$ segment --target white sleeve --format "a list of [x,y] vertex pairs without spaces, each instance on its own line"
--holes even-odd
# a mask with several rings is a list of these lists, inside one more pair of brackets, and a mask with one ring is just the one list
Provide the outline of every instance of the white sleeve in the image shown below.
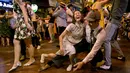
[[91,43],[91,29],[89,25],[86,25],[86,30],[85,28],[86,33],[86,37],[85,37],[88,43]]
[[72,23],[68,25],[65,30],[70,31],[68,32],[72,32],[74,27],[74,24]]

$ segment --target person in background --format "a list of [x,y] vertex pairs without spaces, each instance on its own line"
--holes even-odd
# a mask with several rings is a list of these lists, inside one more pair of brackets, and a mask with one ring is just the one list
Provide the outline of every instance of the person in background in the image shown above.
[[69,5],[68,6],[68,7],[66,11],[67,17],[67,24],[70,25],[68,24],[72,23],[73,17],[73,5],[71,4]]
[[59,7],[57,8],[56,9],[53,14],[54,17],[56,17],[56,22],[58,29],[59,36],[63,31],[64,31],[67,26],[67,20],[66,7],[65,3],[61,2]]
[[50,37],[50,41],[47,43],[53,43],[54,41],[54,27],[55,17],[52,16],[52,15],[54,11],[54,9],[52,8],[50,8],[49,13],[50,16],[48,29]]
[[40,17],[39,16],[37,27],[37,32],[36,30],[37,34],[36,32],[37,38],[37,40],[35,42],[37,46],[38,44],[37,49],[39,49],[41,48],[40,44],[40,40],[42,40],[42,35],[41,35],[44,31],[42,18]]
[[32,21],[35,32],[35,34],[36,35],[32,36],[32,43],[35,48],[40,49],[42,47],[37,43],[40,43],[40,41],[37,36],[37,29],[38,25],[37,22],[38,24],[37,20],[38,21],[36,13],[33,12],[31,8],[29,9],[31,9],[30,14],[31,12],[30,16],[31,20]]
[[[126,18],[129,20],[130,20],[130,12],[129,12]],[[128,32],[129,30],[128,35],[129,40],[130,38],[130,26],[129,28]]]
[[49,32],[48,28],[49,30],[49,24],[50,16],[48,14],[45,19],[44,17],[44,25],[45,33],[45,37],[47,40],[50,39]]
[[[60,1],[60,6],[58,6],[55,10],[53,14],[54,17],[56,17],[56,22],[58,30],[58,35],[62,35],[61,34],[65,29],[67,26],[67,20],[66,7],[65,3],[61,2]],[[59,47],[59,45],[56,46]]]
[[[5,13],[2,15],[1,14],[0,21],[1,19],[0,28],[0,34],[2,45],[4,46],[8,45],[6,46],[10,46],[10,36],[11,34],[8,21],[9,19],[8,15],[9,17],[9,15]],[[5,41],[6,39],[6,43]]]

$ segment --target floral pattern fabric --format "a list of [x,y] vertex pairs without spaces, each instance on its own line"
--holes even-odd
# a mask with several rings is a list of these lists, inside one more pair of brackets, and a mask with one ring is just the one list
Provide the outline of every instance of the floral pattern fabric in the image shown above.
[[[18,3],[17,5],[15,2],[13,7],[15,12],[17,13],[16,26],[14,37],[14,38],[19,40],[28,38],[29,37],[33,34],[33,31],[31,31],[28,29],[27,28],[27,27],[24,21],[24,17],[22,11],[19,6]],[[28,20],[28,21],[31,26],[32,23],[30,19],[29,17]]]

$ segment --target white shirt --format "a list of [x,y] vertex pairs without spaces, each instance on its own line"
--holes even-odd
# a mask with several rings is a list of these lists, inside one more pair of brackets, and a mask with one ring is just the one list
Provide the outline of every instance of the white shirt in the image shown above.
[[88,43],[92,42],[91,41],[91,29],[89,25],[86,25],[85,32],[86,30],[86,37],[85,37]]
[[80,23],[82,24],[75,23],[75,24],[72,23],[70,24],[66,27],[66,30],[70,32],[72,34],[68,34],[66,37],[70,43],[71,42],[73,44],[77,44],[78,43],[82,40],[84,33],[84,24]]

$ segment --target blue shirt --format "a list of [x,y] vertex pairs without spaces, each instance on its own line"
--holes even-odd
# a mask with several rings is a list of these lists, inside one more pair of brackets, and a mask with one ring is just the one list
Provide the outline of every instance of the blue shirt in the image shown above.
[[53,16],[57,17],[56,18],[57,27],[67,27],[67,16],[66,11],[62,8],[60,9],[56,11],[55,10]]

